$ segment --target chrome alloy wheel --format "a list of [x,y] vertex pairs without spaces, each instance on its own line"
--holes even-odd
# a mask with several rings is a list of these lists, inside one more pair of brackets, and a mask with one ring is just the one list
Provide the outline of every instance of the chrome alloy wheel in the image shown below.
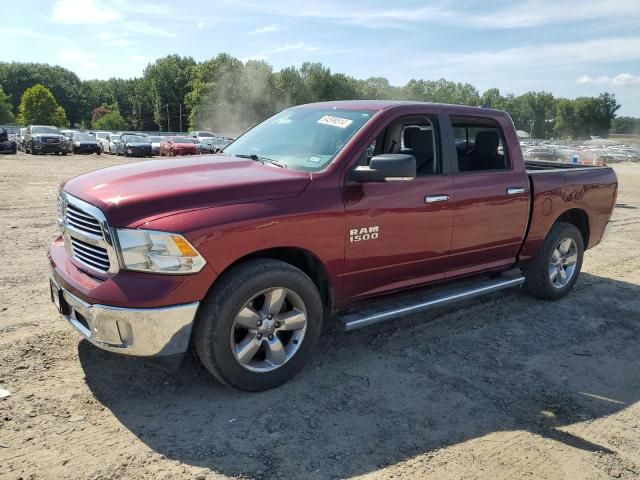
[[578,258],[576,242],[570,238],[565,238],[559,242],[552,254],[549,266],[549,277],[552,284],[555,288],[563,288],[572,278],[574,274]]
[[297,293],[285,288],[277,287],[262,291],[246,302],[235,317],[231,331],[231,349],[237,361],[243,368],[255,372],[268,372],[279,368],[292,358],[298,350],[304,338],[307,325],[307,312],[303,301]]

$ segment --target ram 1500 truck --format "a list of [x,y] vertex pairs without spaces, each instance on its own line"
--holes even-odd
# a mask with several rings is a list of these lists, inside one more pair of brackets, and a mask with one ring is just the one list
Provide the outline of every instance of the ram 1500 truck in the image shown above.
[[[568,293],[579,275],[585,250],[601,242],[617,198],[617,180],[612,168],[538,162],[525,163],[512,121],[506,113],[483,108],[411,102],[345,101],[296,106],[274,115],[236,139],[221,155],[132,163],[84,174],[63,183],[57,196],[61,236],[50,245],[51,297],[60,312],[86,340],[109,351],[161,361],[179,358],[192,344],[205,367],[224,384],[255,392],[287,382],[309,359],[326,320],[335,318],[345,331],[521,284],[534,296],[555,301]],[[397,293],[424,286],[419,295]],[[393,292],[393,303],[378,299]]]

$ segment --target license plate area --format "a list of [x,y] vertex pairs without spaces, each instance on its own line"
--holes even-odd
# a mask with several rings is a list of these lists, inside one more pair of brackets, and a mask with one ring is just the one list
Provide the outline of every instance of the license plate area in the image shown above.
[[50,290],[51,300],[54,304],[58,312],[63,315],[69,315],[70,311],[69,307],[64,297],[60,288],[52,281],[50,281]]

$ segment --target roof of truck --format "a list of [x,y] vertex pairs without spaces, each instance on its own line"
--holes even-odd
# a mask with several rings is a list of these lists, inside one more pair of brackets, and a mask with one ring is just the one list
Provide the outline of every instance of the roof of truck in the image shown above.
[[424,107],[428,106],[432,107],[445,108],[448,110],[459,112],[461,114],[465,113],[469,114],[480,109],[484,112],[494,112],[503,116],[505,113],[501,111],[482,107],[462,105],[439,103],[413,101],[391,100],[342,100],[340,101],[332,101],[312,103],[300,105],[298,107],[328,108],[362,110],[372,110],[377,111],[395,107],[399,107],[403,106],[408,107]]

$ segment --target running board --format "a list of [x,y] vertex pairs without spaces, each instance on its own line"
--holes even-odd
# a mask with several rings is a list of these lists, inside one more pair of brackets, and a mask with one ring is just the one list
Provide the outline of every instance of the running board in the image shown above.
[[521,276],[504,279],[504,277],[490,280],[479,281],[462,287],[448,289],[418,302],[402,304],[390,309],[373,311],[365,309],[364,311],[348,313],[338,318],[344,332],[369,326],[384,321],[453,304],[470,299],[512,287],[521,286],[526,279]]

